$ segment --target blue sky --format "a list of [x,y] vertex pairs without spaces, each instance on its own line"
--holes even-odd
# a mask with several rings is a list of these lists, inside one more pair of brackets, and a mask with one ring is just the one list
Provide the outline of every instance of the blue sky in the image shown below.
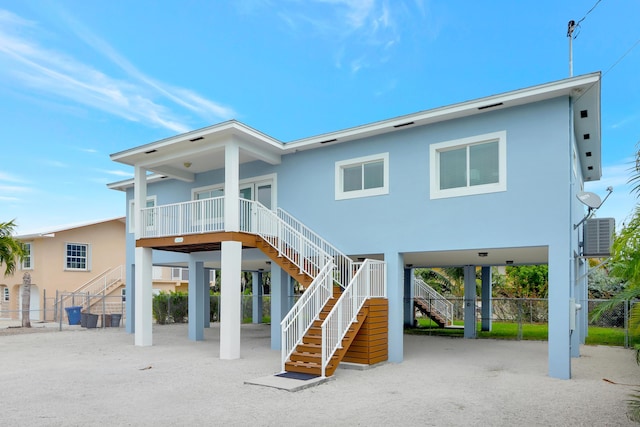
[[235,118],[283,142],[565,78],[569,74],[567,21],[582,19],[573,42],[573,75],[602,71],[602,118],[603,180],[587,184],[586,189],[604,196],[608,185],[615,191],[598,213],[600,217],[614,216],[619,223],[631,213],[636,202],[626,183],[640,133],[640,27],[634,21],[640,14],[640,2],[633,0],[540,0],[536,1],[320,0],[152,1],[17,1],[0,0],[0,122],[1,126],[0,177],[0,222],[16,218],[20,234],[50,227],[125,215],[124,193],[108,190],[105,184],[131,177],[133,170],[110,161],[109,154],[190,130]]

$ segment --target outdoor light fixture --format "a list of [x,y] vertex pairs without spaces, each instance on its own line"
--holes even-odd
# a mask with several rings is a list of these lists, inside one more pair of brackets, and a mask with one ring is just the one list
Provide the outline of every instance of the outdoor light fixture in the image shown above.
[[488,252],[478,252],[478,256],[481,257],[486,257],[488,256]]
[[192,164],[191,162],[184,162],[183,164],[185,168],[190,168]]

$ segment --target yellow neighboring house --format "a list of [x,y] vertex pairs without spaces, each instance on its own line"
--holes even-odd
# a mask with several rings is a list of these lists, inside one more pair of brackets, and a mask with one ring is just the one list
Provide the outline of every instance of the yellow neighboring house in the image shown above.
[[[35,233],[15,236],[26,245],[28,255],[16,269],[15,274],[11,276],[0,276],[0,319],[20,319],[21,299],[21,286],[24,273],[28,272],[31,276],[30,316],[31,320],[56,320],[56,295],[73,292],[110,295],[121,304],[124,300],[126,245],[126,229],[124,217],[110,219],[66,226]],[[73,305],[65,301],[64,306]]]

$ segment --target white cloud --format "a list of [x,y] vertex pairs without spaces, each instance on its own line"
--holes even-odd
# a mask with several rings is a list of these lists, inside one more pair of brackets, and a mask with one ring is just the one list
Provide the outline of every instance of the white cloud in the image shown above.
[[78,60],[71,54],[43,47],[37,41],[27,38],[22,30],[27,26],[38,29],[36,25],[7,11],[0,10],[0,26],[0,74],[25,86],[118,116],[128,120],[165,128],[178,132],[184,132],[192,128],[184,119],[184,109],[206,120],[227,119],[236,114],[234,110],[203,97],[188,89],[172,87],[157,81],[143,73],[105,42],[68,16],[63,17],[79,37],[96,51],[102,54],[126,73],[126,80],[114,77]]
[[15,175],[10,174],[6,172],[0,171],[0,181],[18,183],[24,183],[25,181],[21,178]]

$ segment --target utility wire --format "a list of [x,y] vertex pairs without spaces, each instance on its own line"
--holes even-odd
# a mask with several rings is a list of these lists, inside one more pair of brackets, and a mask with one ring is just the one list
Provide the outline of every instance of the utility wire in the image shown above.
[[[596,2],[582,18],[576,22],[574,28],[579,30],[581,22],[583,22],[586,18],[599,4],[602,0],[597,0]],[[573,37],[574,41],[577,38],[580,33],[580,31],[578,31]]]

